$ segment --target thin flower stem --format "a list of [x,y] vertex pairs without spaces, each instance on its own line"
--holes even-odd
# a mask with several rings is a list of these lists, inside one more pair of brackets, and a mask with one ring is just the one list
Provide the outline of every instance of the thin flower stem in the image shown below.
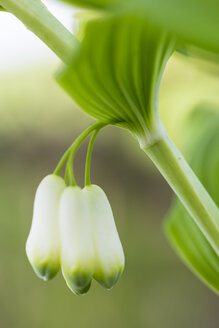
[[90,172],[91,163],[91,159],[93,148],[94,143],[97,136],[100,130],[101,129],[96,129],[93,134],[90,140],[90,142],[88,148],[86,161],[85,174],[85,186],[91,185]]
[[65,184],[68,185],[69,176],[68,173],[68,162],[66,165],[65,174],[64,180],[65,178]]
[[164,136],[164,137],[149,147],[142,148],[151,159],[172,188],[173,189],[205,236],[219,257],[219,209],[183,157],[171,140],[170,140],[168,136]]
[[74,180],[74,175],[72,170],[73,169],[69,170],[69,167],[72,167],[73,162],[75,154],[77,150],[80,146],[83,141],[88,137],[91,132],[102,127],[106,125],[107,124],[97,121],[99,122],[96,122],[91,125],[80,134],[68,149],[64,154],[54,171],[55,176],[56,175],[59,175],[61,170],[67,159],[68,159],[68,163],[66,167],[66,170],[68,170],[68,173],[70,181],[74,184],[75,178]]
[[74,158],[76,153],[78,149],[82,143],[93,131],[97,129],[98,130],[104,127],[107,124],[100,122],[96,122],[85,130],[75,141],[71,148],[70,153],[68,160],[68,166],[69,182],[71,186],[77,185],[76,184],[76,182],[74,174],[73,165]]
[[18,19],[24,23],[24,25],[42,40],[61,60],[67,64],[70,63],[72,57],[74,53],[78,49],[80,44],[72,34],[50,13],[41,1],[37,0],[0,0],[0,4],[9,12],[15,15]]

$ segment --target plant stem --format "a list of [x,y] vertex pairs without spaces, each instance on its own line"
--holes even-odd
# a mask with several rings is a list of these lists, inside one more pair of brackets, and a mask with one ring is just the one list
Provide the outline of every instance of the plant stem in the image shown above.
[[86,161],[85,172],[85,186],[91,185],[90,173],[91,159],[93,148],[94,143],[98,133],[99,133],[100,129],[96,129],[98,130],[95,130],[90,140],[90,142],[88,148]]
[[37,0],[0,0],[0,4],[9,12],[13,14],[26,25],[26,27],[30,30],[42,40],[61,60],[67,64],[69,63],[72,56],[79,46],[79,43],[74,37],[46,8],[41,1]]
[[170,140],[168,136],[164,136],[164,137],[148,148],[142,148],[151,159],[177,195],[186,208],[219,257],[219,209],[183,157],[171,140]]
[[[54,171],[55,176],[56,175],[59,175],[62,168],[67,159],[68,159],[68,164],[72,165],[75,154],[77,150],[80,146],[83,141],[88,137],[91,132],[97,129],[99,130],[102,127],[106,125],[107,124],[97,121],[99,122],[96,122],[91,125],[81,133],[67,150],[62,157]],[[75,181],[73,173],[74,172],[70,173],[69,171],[71,180]],[[72,178],[73,175],[73,180]],[[68,158],[69,156],[69,160]]]
[[101,122],[97,122],[93,124],[81,133],[81,134],[75,141],[72,145],[70,151],[70,153],[67,166],[68,166],[69,179],[71,187],[76,185],[75,177],[74,176],[73,163],[75,155],[78,149],[82,143],[88,136],[89,134],[95,130],[98,130],[107,124]]

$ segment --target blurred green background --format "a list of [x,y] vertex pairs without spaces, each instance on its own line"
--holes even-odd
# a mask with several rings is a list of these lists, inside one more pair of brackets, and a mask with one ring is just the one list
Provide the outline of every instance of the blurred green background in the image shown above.
[[[219,320],[219,299],[189,271],[175,254],[166,240],[162,230],[162,221],[171,203],[172,192],[164,180],[139,148],[135,140],[125,131],[109,127],[102,131],[96,142],[92,162],[92,181],[104,189],[111,203],[126,257],[126,265],[124,273],[117,285],[111,291],[107,291],[94,282],[88,294],[82,297],[74,296],[67,287],[60,273],[51,281],[46,283],[38,279],[33,272],[25,255],[25,244],[31,224],[33,200],[36,188],[43,177],[52,172],[61,156],[74,139],[92,120],[83,113],[78,110],[56,83],[53,77],[57,65],[51,64],[42,67],[0,75],[1,104],[0,109],[0,255],[0,327],[9,328],[69,327],[92,328],[132,327],[143,328],[217,328]],[[169,134],[180,148],[187,131],[183,127],[183,120],[196,104],[211,102],[214,106],[219,104],[219,96],[218,68],[213,64],[207,64],[205,61],[182,57],[179,54],[170,59],[161,89],[160,100],[161,117]],[[86,142],[78,153],[75,165],[78,181],[82,186],[86,146]]]

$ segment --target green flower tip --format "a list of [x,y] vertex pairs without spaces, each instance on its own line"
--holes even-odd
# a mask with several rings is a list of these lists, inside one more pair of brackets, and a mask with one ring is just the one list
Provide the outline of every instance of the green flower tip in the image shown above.
[[33,266],[32,264],[33,269],[37,276],[45,281],[51,280],[58,272],[60,268],[60,264],[58,262],[57,265],[54,267],[50,266],[49,260],[48,260],[41,264],[42,263],[39,263],[35,262]]
[[112,289],[115,284],[116,284],[123,272],[124,268],[124,262],[122,261],[123,263],[119,263],[115,265],[115,268],[110,270],[110,272],[104,272],[104,271],[100,269],[99,271],[97,270],[94,275],[94,279],[100,283],[103,287],[109,290]]
[[81,271],[80,268],[76,268],[74,272],[71,272],[67,274],[65,272],[62,267],[62,272],[65,280],[68,286],[73,293],[77,295],[83,295],[87,293],[90,288],[92,278],[89,273]]

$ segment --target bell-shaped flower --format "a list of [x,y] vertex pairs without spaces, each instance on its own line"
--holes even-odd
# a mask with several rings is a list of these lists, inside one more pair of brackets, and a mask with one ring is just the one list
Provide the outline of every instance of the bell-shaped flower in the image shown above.
[[42,279],[47,280],[53,278],[60,268],[60,248],[59,225],[59,203],[61,195],[65,187],[65,183],[63,179],[55,175],[47,175],[42,181],[37,189],[34,203],[33,218],[31,229],[26,244],[26,252],[29,260],[36,274]]
[[94,255],[93,238],[91,228],[91,223],[89,211],[87,203],[82,190],[78,187],[67,187],[62,195],[60,205],[60,222],[61,244],[61,252],[62,272],[68,286],[74,293],[79,295],[87,292],[90,286],[94,270]]
[[108,289],[112,288],[119,278],[123,271],[125,262],[123,250],[116,227],[114,220],[112,211],[108,200],[103,190],[99,187],[95,185],[91,185],[84,188],[83,192],[86,198],[89,209],[89,214],[91,219],[92,225],[92,230],[95,254],[95,264],[93,277],[102,285]]

